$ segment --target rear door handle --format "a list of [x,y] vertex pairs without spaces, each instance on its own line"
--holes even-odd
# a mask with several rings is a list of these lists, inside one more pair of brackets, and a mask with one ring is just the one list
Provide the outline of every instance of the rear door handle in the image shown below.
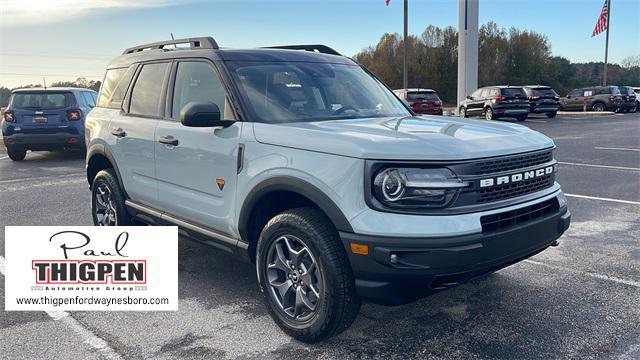
[[126,136],[126,132],[121,128],[115,128],[117,129],[112,129],[111,134],[119,138],[125,137]]
[[166,136],[160,137],[158,141],[162,144],[176,146],[178,146],[179,142],[179,140],[170,135]]

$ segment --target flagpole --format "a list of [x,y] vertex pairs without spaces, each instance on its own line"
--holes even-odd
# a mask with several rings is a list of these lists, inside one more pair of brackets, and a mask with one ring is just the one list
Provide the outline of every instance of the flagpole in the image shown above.
[[408,0],[404,0],[404,38],[403,61],[403,86],[405,91],[409,90],[408,89]]
[[603,86],[607,86],[607,76],[608,54],[609,36],[610,24],[611,4],[611,0],[608,0],[607,13],[607,25],[606,34],[605,55],[604,67],[603,80]]

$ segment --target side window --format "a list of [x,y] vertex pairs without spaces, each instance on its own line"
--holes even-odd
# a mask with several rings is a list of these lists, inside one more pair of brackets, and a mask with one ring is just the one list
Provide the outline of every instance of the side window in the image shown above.
[[478,89],[472,93],[471,97],[474,98],[479,98],[481,95],[481,93],[483,89],[481,88],[482,89]]
[[211,64],[204,62],[179,62],[176,74],[172,105],[172,118],[178,118],[181,110],[184,106],[190,102],[213,102],[219,107],[223,118],[229,120],[233,119],[233,114],[227,101],[224,87],[216,70]]
[[144,65],[141,70],[133,87],[130,103],[129,112],[134,115],[140,115],[144,116],[157,117],[161,116],[161,112],[162,106],[161,102],[162,98],[162,86],[166,76],[170,63],[153,63]]
[[482,98],[486,98],[490,96],[491,96],[491,90],[493,89],[488,88],[484,88],[481,93],[480,96]]
[[84,103],[91,108],[95,107],[96,106],[95,99],[93,96],[93,94],[91,92],[83,91],[81,94],[84,100]]
[[583,90],[581,89],[575,89],[569,93],[569,96],[575,97],[582,96],[583,92]]
[[129,86],[137,68],[137,64],[135,64],[130,66],[121,78],[115,88],[109,101],[108,106],[110,108],[120,109],[124,100],[126,94]]
[[500,95],[500,90],[496,88],[492,88],[491,90],[490,88],[490,92],[489,96],[496,96]]
[[104,80],[100,90],[99,100],[97,106],[102,107],[106,107],[113,92],[119,82],[127,69],[125,68],[119,68],[117,69],[111,69],[107,70]]

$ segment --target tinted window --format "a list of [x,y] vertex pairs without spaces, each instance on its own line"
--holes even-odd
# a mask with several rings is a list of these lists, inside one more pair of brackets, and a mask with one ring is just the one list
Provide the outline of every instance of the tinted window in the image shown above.
[[215,69],[210,64],[202,62],[181,62],[178,66],[176,76],[172,107],[172,117],[176,118],[179,117],[180,111],[188,102],[212,102],[216,104],[226,119],[232,119],[230,110],[226,104],[226,96],[223,85]]
[[125,68],[121,68],[117,69],[113,69],[107,70],[104,81],[101,87],[100,91],[99,100],[97,106],[102,107],[106,107],[113,92],[119,82],[127,69]]
[[436,93],[432,92],[409,92],[407,95],[407,99],[410,100],[433,100],[437,101],[440,100]]
[[616,95],[621,95],[620,89],[617,87],[613,87],[609,88],[611,92],[611,94]]
[[582,96],[583,92],[583,90],[581,89],[576,89],[572,90],[569,94],[569,96]]
[[411,115],[403,104],[380,82],[358,66],[341,64],[297,62],[279,62],[227,62],[244,98],[248,103],[253,115],[263,122],[274,123],[302,121],[311,121]]
[[26,108],[41,109],[54,109],[67,107],[69,102],[67,98],[68,93],[40,92],[29,93],[22,92],[13,94],[12,107],[15,108]]
[[166,72],[170,63],[156,63],[144,65],[137,78],[132,91],[129,111],[131,114],[156,117],[161,116],[161,97],[162,87],[165,77]]
[[526,97],[526,95],[523,89],[521,88],[503,88],[502,91],[502,95],[508,97]]
[[137,68],[137,65],[132,65],[121,78],[118,83],[111,96],[108,107],[111,108],[121,108],[124,98],[127,92],[129,86]]
[[84,91],[86,92],[81,92],[81,94],[83,98],[86,105],[92,108],[96,106],[94,95],[93,97],[93,93]]
[[533,95],[536,96],[558,96],[558,95],[553,89],[549,88],[537,88],[531,90]]

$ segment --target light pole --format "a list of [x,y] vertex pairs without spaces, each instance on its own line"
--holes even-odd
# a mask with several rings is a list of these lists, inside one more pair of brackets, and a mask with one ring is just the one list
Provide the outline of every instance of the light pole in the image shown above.
[[456,112],[460,103],[478,87],[478,43],[479,35],[478,24],[479,0],[459,0],[458,45],[458,76],[457,97]]

